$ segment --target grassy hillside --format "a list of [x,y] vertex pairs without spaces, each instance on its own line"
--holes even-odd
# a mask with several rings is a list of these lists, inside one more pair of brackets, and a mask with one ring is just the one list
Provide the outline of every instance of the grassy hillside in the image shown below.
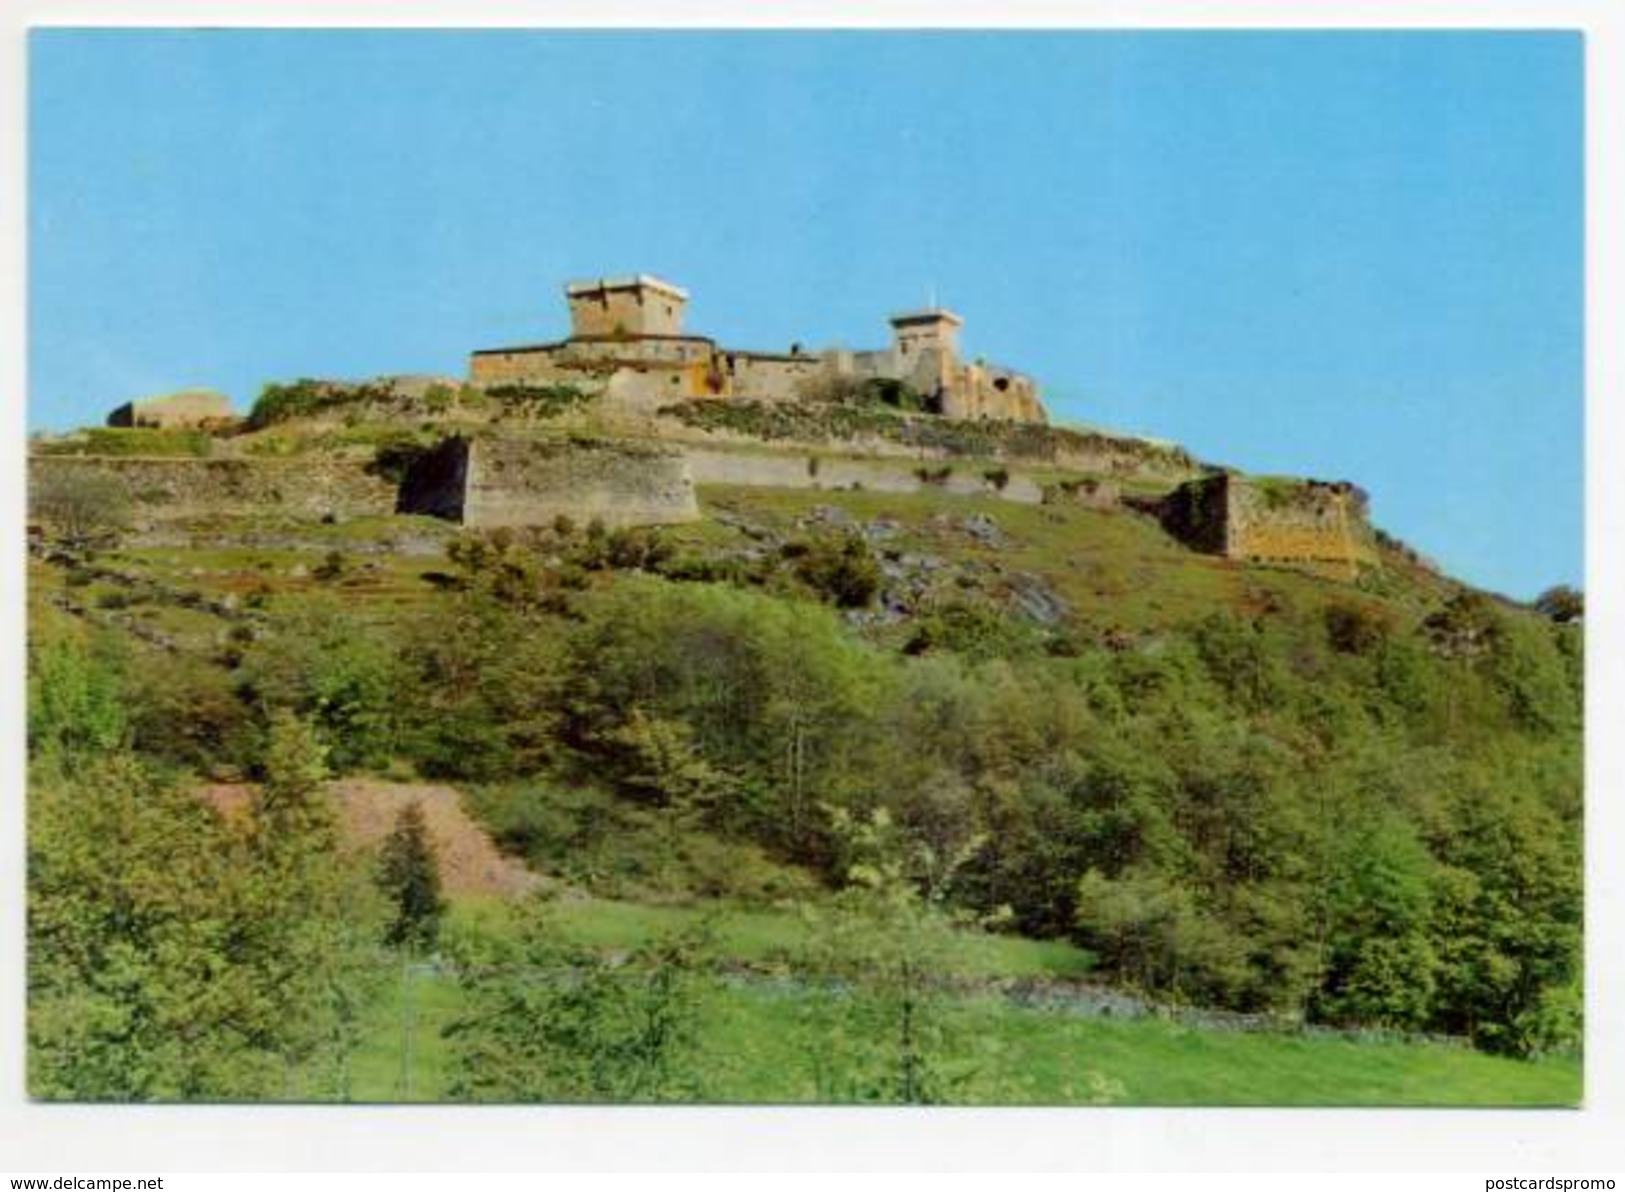
[[[1579,1096],[1580,630],[1466,590],[1393,548],[1355,584],[1194,554],[1135,512],[950,495],[718,488],[700,490],[704,521],[659,531],[561,524],[529,533],[469,534],[428,518],[379,518],[336,524],[214,519],[89,550],[44,539],[30,558],[34,917],[33,1087],[43,1096],[657,1097],[1287,1104],[1565,1104]],[[384,948],[370,854],[340,844],[356,790],[386,790],[382,777],[463,805],[496,845],[559,894],[542,932],[513,899],[525,880],[462,888],[435,962]],[[1335,1028],[1454,1035],[1464,1047],[1103,1019],[1010,1003],[998,990],[1010,980],[1105,983],[1146,1002]],[[239,810],[221,818],[194,797],[200,784],[233,782]],[[176,1041],[162,1026],[191,1003],[216,1025]],[[106,895],[143,913],[92,915],[84,883]],[[330,806],[319,776],[370,776]],[[918,1012],[931,1029],[898,1045],[889,1025]],[[137,957],[136,977],[110,984],[108,956]],[[122,840],[114,878],[84,865]],[[368,820],[374,848],[389,816]]]

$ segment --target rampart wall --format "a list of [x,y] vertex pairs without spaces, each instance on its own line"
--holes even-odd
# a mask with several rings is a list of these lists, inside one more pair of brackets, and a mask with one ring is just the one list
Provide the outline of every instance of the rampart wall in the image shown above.
[[560,515],[579,521],[601,520],[607,526],[671,524],[697,520],[699,512],[688,467],[681,455],[645,445],[617,442],[513,438],[467,439],[454,436],[412,465],[400,487],[399,511],[445,517],[482,528],[547,524]]
[[300,519],[343,518],[387,514],[395,510],[396,485],[387,478],[371,474],[355,461],[326,456],[306,456],[283,459],[246,459],[35,456],[29,460],[29,482],[31,491],[48,478],[97,473],[115,478],[127,492],[138,528],[168,522],[224,516],[242,516],[281,512]]
[[1345,577],[1377,561],[1366,493],[1350,483],[1248,478],[1220,471],[1182,484],[1162,502],[1160,512],[1165,528],[1194,549],[1239,560],[1301,566]]
[[1019,473],[1005,473],[1002,488],[980,468],[964,465],[957,467],[924,466],[899,460],[867,460],[785,452],[741,452],[690,447],[682,449],[695,483],[819,490],[861,490],[892,493],[940,491],[962,496],[993,495],[1024,504],[1039,504],[1045,499],[1042,487]]

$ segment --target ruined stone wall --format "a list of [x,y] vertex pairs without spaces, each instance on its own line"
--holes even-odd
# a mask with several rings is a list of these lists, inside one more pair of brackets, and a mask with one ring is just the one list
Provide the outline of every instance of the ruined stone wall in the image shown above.
[[128,493],[137,530],[174,521],[280,513],[302,519],[345,518],[393,513],[396,505],[396,485],[388,479],[370,474],[357,461],[318,456],[281,459],[139,458],[36,456],[29,460],[29,482],[31,491],[46,478],[99,473],[115,478]]
[[680,455],[644,445],[595,441],[509,438],[472,439],[452,438],[414,463],[401,486],[400,511],[428,513],[484,528],[545,525],[562,515],[582,523],[596,518],[609,526],[672,524],[695,520],[700,517],[687,465]]
[[1230,549],[1232,556],[1267,562],[1320,562],[1353,569],[1375,561],[1375,550],[1368,518],[1368,503],[1363,491],[1347,483],[1296,482],[1235,483],[1230,486]]
[[1161,503],[1163,525],[1193,549],[1241,560],[1292,565],[1344,577],[1377,560],[1365,493],[1352,484],[1272,479],[1256,480],[1221,471],[1183,484]]

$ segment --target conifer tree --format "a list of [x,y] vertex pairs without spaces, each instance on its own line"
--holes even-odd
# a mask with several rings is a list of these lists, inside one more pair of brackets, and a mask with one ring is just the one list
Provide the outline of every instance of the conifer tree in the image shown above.
[[390,903],[393,918],[387,929],[386,940],[390,945],[412,951],[425,951],[435,944],[446,905],[442,895],[438,864],[421,803],[414,801],[403,807],[398,816],[394,828],[383,844],[380,858],[379,883]]
[[246,837],[248,872],[240,914],[246,926],[237,939],[239,961],[256,972],[260,991],[257,1011],[247,1026],[292,1069],[314,1064],[320,1075],[337,1078],[339,1096],[345,1095],[346,1058],[353,1044],[369,966],[365,942],[377,938],[376,906],[364,877],[356,878],[340,851],[336,809],[321,783],[326,774],[325,754],[310,725],[285,709],[272,714],[263,765],[264,779]]

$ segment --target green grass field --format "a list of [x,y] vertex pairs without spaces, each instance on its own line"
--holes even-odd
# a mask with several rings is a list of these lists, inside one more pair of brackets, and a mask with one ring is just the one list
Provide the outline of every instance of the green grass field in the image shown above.
[[[978,1044],[965,1088],[967,1102],[995,1104],[1090,1104],[1105,1094],[1111,1104],[1138,1106],[1573,1106],[1581,1099],[1581,1066],[1573,1059],[1522,1062],[1437,1044],[1357,1041],[1342,1038],[1203,1030],[1160,1021],[1086,1018],[973,998],[958,1004],[953,1024]],[[818,1041],[808,1036],[794,999],[763,989],[724,987],[708,997],[702,1020],[701,1080],[706,1101],[721,1103],[816,1103],[812,1068]],[[366,1023],[363,1042],[352,1068],[352,1096],[359,1101],[437,1101],[445,1097],[452,1071],[449,1045],[439,1032],[458,1012],[460,993],[454,982],[438,974],[396,974]]]

